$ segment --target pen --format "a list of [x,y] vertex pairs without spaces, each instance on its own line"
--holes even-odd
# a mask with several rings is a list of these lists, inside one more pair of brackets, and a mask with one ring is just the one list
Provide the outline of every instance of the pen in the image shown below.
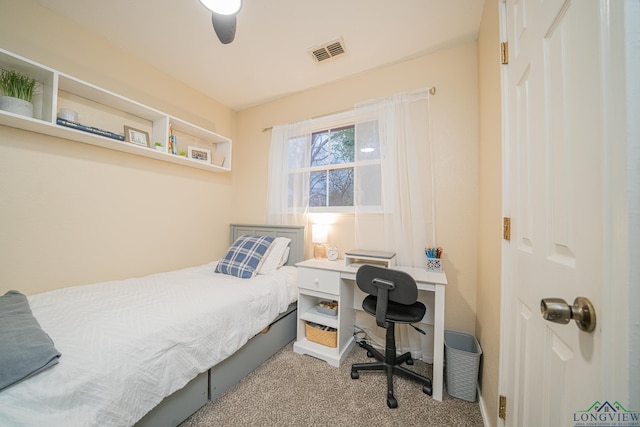
[[443,249],[440,247],[435,247],[431,248],[425,248],[425,255],[429,258],[441,258],[443,253]]

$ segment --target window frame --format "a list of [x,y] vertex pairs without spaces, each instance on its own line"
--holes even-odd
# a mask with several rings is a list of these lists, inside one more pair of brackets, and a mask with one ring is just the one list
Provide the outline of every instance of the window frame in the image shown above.
[[[382,156],[375,160],[370,159],[357,161],[355,159],[358,155],[354,152],[354,162],[330,164],[319,166],[310,166],[292,169],[287,170],[289,175],[300,173],[307,173],[345,169],[353,168],[354,178],[354,204],[350,206],[320,206],[316,207],[308,206],[308,213],[319,213],[352,214],[356,212],[355,182],[357,182],[357,168],[361,166],[374,165],[382,165]],[[335,114],[320,118],[312,119],[310,130],[310,135],[321,132],[352,126],[354,127],[354,139],[356,125],[355,114],[355,110]],[[383,212],[382,204],[377,206],[358,206],[358,212],[378,213]],[[288,206],[289,212],[295,212],[298,208],[294,206]],[[382,182],[380,182],[380,191],[382,191]],[[354,142],[354,151],[357,150]]]

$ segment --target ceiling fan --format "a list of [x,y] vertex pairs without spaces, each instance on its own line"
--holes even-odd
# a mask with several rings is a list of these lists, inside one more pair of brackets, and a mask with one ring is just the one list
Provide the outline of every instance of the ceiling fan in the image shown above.
[[220,41],[224,44],[228,44],[234,41],[236,30],[236,17],[242,6],[242,0],[200,0],[202,5],[212,12],[212,25]]

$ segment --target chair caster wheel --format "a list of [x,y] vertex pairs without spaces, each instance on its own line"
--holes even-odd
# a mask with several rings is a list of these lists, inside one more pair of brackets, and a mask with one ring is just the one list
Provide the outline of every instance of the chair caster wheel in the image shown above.
[[392,396],[391,396],[387,398],[387,404],[389,408],[393,409],[398,407],[398,403],[396,399]]
[[359,377],[359,373],[356,371],[351,371],[351,378],[354,379],[358,379]]
[[431,396],[432,394],[432,387],[430,385],[426,384],[424,385],[423,386],[423,392],[428,395]]
[[406,364],[409,365],[414,365],[414,360],[411,358],[410,358],[406,360]]
[[374,357],[373,353],[372,353],[369,351],[367,351],[367,357],[371,358]]

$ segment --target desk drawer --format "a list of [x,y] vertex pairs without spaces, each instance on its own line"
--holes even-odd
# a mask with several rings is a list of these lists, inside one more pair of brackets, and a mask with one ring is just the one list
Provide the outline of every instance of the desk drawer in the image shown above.
[[332,294],[339,295],[340,283],[340,272],[325,270],[300,267],[298,269],[298,284],[299,288],[308,289]]

